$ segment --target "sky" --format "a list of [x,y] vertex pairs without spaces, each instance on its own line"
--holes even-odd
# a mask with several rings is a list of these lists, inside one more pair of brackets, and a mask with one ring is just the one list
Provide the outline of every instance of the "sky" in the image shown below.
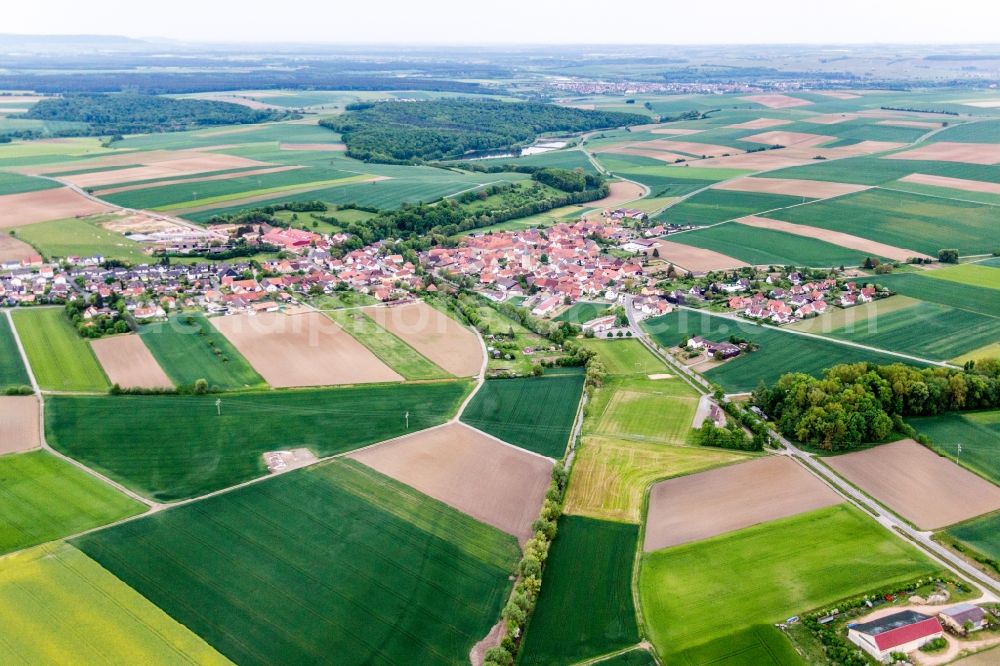
[[1000,43],[1000,3],[995,0],[793,0],[630,0],[623,2],[588,0],[362,0],[297,0],[288,4],[247,0],[173,0],[157,3],[128,0],[44,0],[6,3],[0,28],[1,33],[52,34],[111,34],[142,38],[156,37],[199,42],[285,42],[337,44],[464,44],[599,44],[922,43]]

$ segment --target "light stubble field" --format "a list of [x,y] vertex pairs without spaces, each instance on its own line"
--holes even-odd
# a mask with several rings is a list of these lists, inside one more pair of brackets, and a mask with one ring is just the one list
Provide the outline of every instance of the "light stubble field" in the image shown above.
[[34,395],[24,396],[0,396],[0,455],[15,452],[23,452],[40,446],[38,399]]

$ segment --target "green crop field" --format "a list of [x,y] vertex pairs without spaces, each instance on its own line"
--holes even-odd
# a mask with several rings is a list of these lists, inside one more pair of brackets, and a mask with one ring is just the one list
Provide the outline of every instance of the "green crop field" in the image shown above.
[[337,169],[310,166],[301,168],[260,175],[244,176],[235,175],[231,178],[215,180],[155,186],[111,194],[104,197],[110,202],[127,207],[149,209],[164,209],[172,207],[203,205],[225,197],[250,196],[267,193],[275,188],[290,188],[317,183],[331,184],[333,181],[358,175]]
[[515,539],[352,461],[339,461],[293,473],[79,538],[73,544],[235,662],[242,664],[311,663],[334,661],[343,664],[404,663],[467,664],[472,645],[486,635],[496,621],[511,585],[508,577],[520,553]]
[[604,166],[616,175],[640,182],[650,188],[653,197],[672,197],[681,196],[707,187],[717,182],[749,173],[741,170],[704,168],[693,169],[670,166],[661,161],[639,156],[604,153],[596,156]]
[[73,218],[45,222],[23,226],[16,229],[18,238],[32,245],[48,260],[72,256],[87,257],[101,256],[107,259],[113,259],[134,264],[151,263],[151,258],[144,253],[140,244],[125,237],[121,234],[101,228],[99,221],[103,218],[97,217],[92,220]]
[[640,342],[634,339],[622,339],[604,340],[596,338],[581,340],[582,346],[597,352],[608,373],[612,375],[653,374],[667,373],[667,368],[663,362],[655,356]]
[[928,276],[934,278],[971,286],[984,287],[1000,290],[1000,268],[985,265],[969,264],[965,264],[927,272]]
[[1000,410],[979,412],[951,413],[930,417],[914,418],[907,420],[917,431],[930,437],[933,443],[934,449],[1000,485],[1000,414]]
[[866,156],[822,161],[816,161],[811,164],[765,172],[761,177],[804,179],[870,185],[885,185],[913,173],[919,173],[993,182],[1000,182],[1000,167],[988,165],[967,164],[952,162],[909,160],[897,160]]
[[191,386],[199,379],[205,379],[209,385],[223,390],[262,387],[266,383],[224,336],[220,333],[199,313],[185,313],[170,318],[167,322],[144,325],[140,330],[141,338],[171,380],[179,386]]
[[596,394],[588,408],[589,419],[584,432],[618,438],[672,444],[684,444],[688,441],[699,398],[697,392],[681,379],[648,380],[644,375],[627,377],[608,377],[605,382],[606,386]]
[[866,257],[863,253],[813,238],[770,229],[757,228],[737,223],[726,223],[714,227],[669,235],[666,240],[714,251],[754,265],[803,265],[819,267],[843,266],[859,266]]
[[33,373],[42,389],[61,391],[99,392],[107,391],[109,386],[107,378],[87,342],[77,334],[61,308],[15,309],[12,314],[18,334],[27,354]]
[[[760,525],[710,539],[652,552],[643,557],[640,579],[640,597],[651,640],[667,663],[708,664],[730,657],[733,663],[789,663],[788,655],[795,655],[785,639],[772,641],[789,646],[777,657],[758,645],[772,640],[758,636],[759,628],[879,586],[901,582],[935,572],[937,568],[910,545],[888,533],[860,511],[843,503],[839,505]],[[736,662],[736,654],[755,657]]]
[[0,311],[0,392],[9,387],[16,387],[29,385],[30,381],[15,340],[7,317]]
[[741,192],[722,190],[705,190],[666,209],[656,217],[657,220],[677,224],[707,225],[802,203],[809,200],[807,198],[763,193]]
[[1000,207],[983,204],[902,192],[874,189],[776,212],[768,215],[776,219],[843,232],[934,256],[943,248],[957,248],[961,254],[980,254],[995,248],[995,223]]
[[705,470],[719,465],[746,460],[750,454],[691,446],[672,446],[659,443],[610,438],[596,435],[586,435],[577,451],[567,494],[565,511],[570,514],[583,515],[609,520],[641,523],[643,501],[647,488],[655,481]]
[[[0,195],[15,194],[56,188],[62,185],[51,180],[22,175],[17,173],[11,172],[0,171]],[[5,154],[1,150],[0,155]]]
[[732,335],[751,340],[759,345],[758,351],[743,354],[705,372],[705,377],[719,384],[728,392],[750,392],[762,381],[769,384],[775,382],[783,373],[802,372],[818,376],[825,368],[842,363],[871,362],[881,364],[902,362],[898,357],[843,345],[836,342],[807,337],[769,327],[758,326],[747,321],[741,321],[688,311],[676,311],[670,314],[648,320],[643,325],[657,343],[664,347],[674,347],[690,336],[701,336],[714,341],[728,340]]
[[990,316],[933,303],[921,302],[906,308],[874,314],[869,318],[832,331],[832,336],[876,347],[910,354],[934,360],[947,360],[976,349],[1000,341],[1000,320]]
[[[469,382],[453,381],[426,384],[380,385],[331,389],[221,395],[221,417],[216,410],[217,395],[193,396],[156,396],[50,397],[46,412],[48,440],[54,447],[147,496],[166,502],[206,494],[265,474],[263,452],[308,446],[317,456],[330,456],[407,433],[405,414],[409,412],[409,433],[439,424],[450,418],[469,389]],[[136,415],[141,415],[143,427],[136,427]]]
[[0,458],[0,535],[0,554],[22,549],[86,530],[141,513],[146,507],[88,474],[44,451],[34,451],[27,453],[5,455]]
[[151,664],[195,663],[216,666],[231,663],[203,640],[81,552],[67,544],[53,544],[0,559],[0,616],[4,617],[4,629],[0,639],[5,663],[22,664],[62,663]]
[[639,530],[638,526],[564,515],[559,524],[557,536],[551,547],[545,570],[544,584],[526,632],[519,660],[519,664],[568,664],[633,645],[639,640],[631,589],[631,581]]
[[498,379],[486,381],[466,408],[461,418],[463,422],[507,442],[552,458],[560,458],[565,452],[582,392],[583,380],[582,371],[544,376],[509,379]]
[[948,529],[945,533],[969,546],[974,550],[996,561],[1000,561],[1000,513],[994,513]]
[[986,287],[962,284],[954,281],[933,279],[928,273],[906,273],[891,275],[881,275],[855,280],[861,284],[877,284],[903,295],[925,301],[942,304],[958,309],[966,310],[1000,318],[1000,290],[991,289]]
[[393,334],[380,326],[367,315],[359,310],[336,310],[324,312],[327,316],[340,325],[390,367],[408,380],[418,380],[446,378],[451,376],[448,372],[439,367]]
[[601,316],[607,312],[611,306],[606,303],[579,301],[564,311],[554,318],[555,321],[566,322],[577,324],[581,324]]

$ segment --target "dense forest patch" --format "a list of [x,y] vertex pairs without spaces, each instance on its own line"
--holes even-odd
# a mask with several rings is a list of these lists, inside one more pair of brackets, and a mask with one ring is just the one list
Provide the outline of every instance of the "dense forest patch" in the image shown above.
[[455,99],[435,101],[362,103],[347,106],[349,112],[340,117],[324,120],[320,124],[342,134],[350,156],[368,161],[389,162],[416,162],[460,157],[470,152],[511,150],[532,143],[542,132],[576,132],[648,122],[648,117],[629,113],[584,110],[537,103],[513,103]]
[[130,134],[187,130],[205,126],[258,123],[282,118],[289,115],[282,111],[256,110],[234,103],[192,99],[176,99],[152,95],[130,94],[81,94],[41,100],[20,118],[40,120],[82,122],[90,126],[83,134]]

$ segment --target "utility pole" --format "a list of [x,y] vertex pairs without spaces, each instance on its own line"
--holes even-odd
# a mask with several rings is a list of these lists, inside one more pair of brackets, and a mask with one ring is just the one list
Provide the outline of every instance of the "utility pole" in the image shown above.
[[409,413],[408,410],[405,414],[406,426],[407,431],[409,428]]
[[960,456],[962,451],[962,444],[959,442],[957,445],[957,456],[961,457]]
[[220,397],[219,399],[217,399],[215,404],[217,408],[217,415],[221,417],[221,407],[222,401]]

